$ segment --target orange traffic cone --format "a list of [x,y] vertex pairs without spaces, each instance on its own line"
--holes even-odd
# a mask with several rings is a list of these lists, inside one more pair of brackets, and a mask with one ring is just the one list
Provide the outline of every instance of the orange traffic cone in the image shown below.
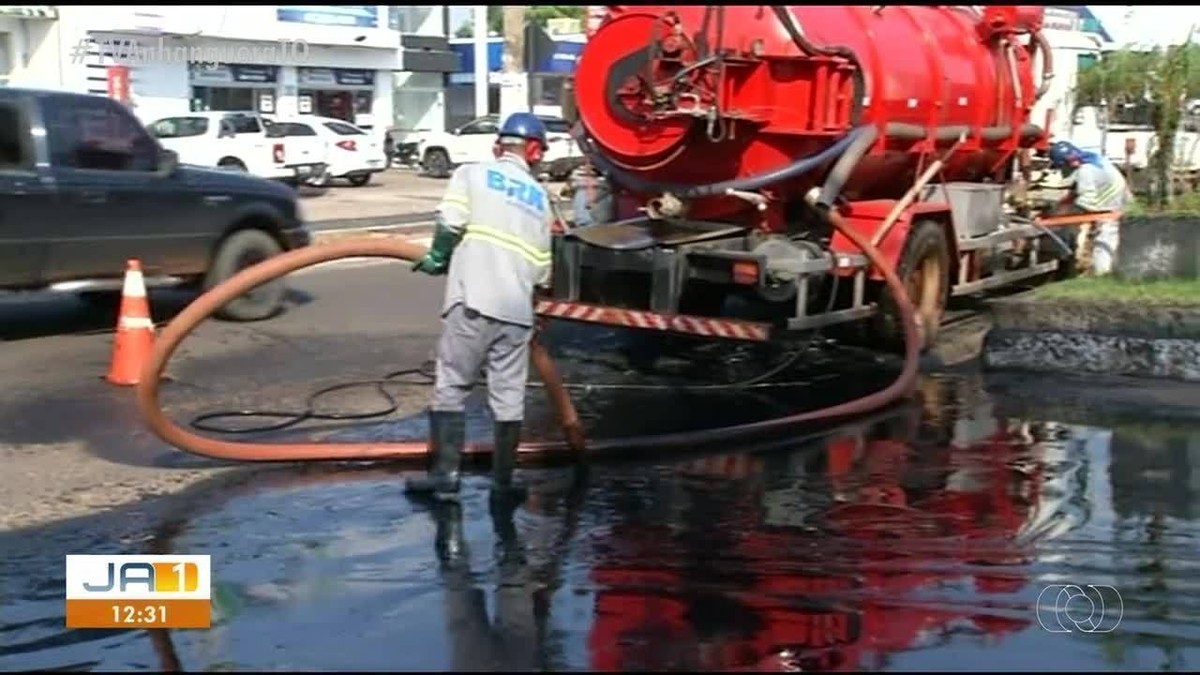
[[119,315],[110,368],[106,379],[111,383],[119,385],[138,385],[141,372],[150,354],[154,338],[154,326],[150,314],[146,289],[140,262],[131,258],[127,263]]

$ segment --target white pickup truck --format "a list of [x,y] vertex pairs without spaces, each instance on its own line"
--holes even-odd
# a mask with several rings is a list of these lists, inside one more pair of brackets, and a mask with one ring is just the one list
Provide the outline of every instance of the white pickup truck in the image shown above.
[[214,112],[206,111],[156,120],[148,126],[150,133],[157,138],[162,146],[177,153],[181,163],[199,166],[218,167],[247,172],[265,178],[290,182],[302,182],[325,173],[325,148],[319,139],[272,134],[272,120],[252,112]]
[[[492,152],[500,122],[498,115],[486,115],[445,133],[418,132],[408,139],[417,141],[416,151],[425,172],[434,177],[448,177],[455,166],[484,161],[493,158]],[[570,134],[571,126],[566,120],[552,116],[538,115],[546,126],[548,146],[540,165],[541,171],[549,175],[552,180],[565,180],[573,170],[582,165],[584,161],[582,153]]]

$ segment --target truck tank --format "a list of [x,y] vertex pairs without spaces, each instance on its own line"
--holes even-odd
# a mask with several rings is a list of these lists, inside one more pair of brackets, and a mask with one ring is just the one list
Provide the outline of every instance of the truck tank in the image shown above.
[[[1004,182],[1012,169],[1014,152],[1046,143],[1045,131],[1030,122],[1030,111],[1051,77],[1050,54],[1041,35],[1042,6],[608,6],[608,14],[580,55],[576,75],[577,105],[584,132],[581,140],[597,166],[637,197],[621,210],[623,216],[656,194],[671,193],[688,217],[716,219],[768,210],[765,202],[730,196],[729,189],[757,191],[775,206],[782,206],[824,184],[821,201],[899,199],[931,160],[950,151],[937,182]],[[834,161],[857,145],[858,158],[841,169]],[[781,211],[756,225],[772,230],[783,226]]]

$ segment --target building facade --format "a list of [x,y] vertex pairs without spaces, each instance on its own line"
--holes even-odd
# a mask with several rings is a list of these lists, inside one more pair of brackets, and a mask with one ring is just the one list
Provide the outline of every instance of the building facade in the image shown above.
[[457,69],[457,60],[446,43],[444,6],[233,6],[59,6],[50,44],[58,45],[58,72],[48,65],[9,80],[15,85],[53,87],[112,96],[125,100],[143,121],[204,110],[250,110],[281,116],[315,114],[343,119],[380,133],[395,127],[443,128],[445,113],[444,73]]
[[58,8],[54,6],[2,6],[0,10],[0,85],[57,87],[60,80],[60,71],[63,67],[62,50],[58,47],[60,39],[58,28]]
[[[563,114],[562,97],[566,80],[573,76],[578,58],[587,39],[583,33],[546,35],[548,41],[529,68],[529,106],[533,113],[558,116]],[[449,74],[447,92],[449,110],[448,125],[452,127],[460,125],[480,115],[474,108],[474,43],[472,38],[454,38],[449,40],[450,48],[458,54],[459,66],[456,71]],[[504,40],[500,37],[490,37],[488,43],[489,100],[490,113],[499,111],[500,86],[494,74],[499,74],[503,67]]]
[[1055,75],[1046,93],[1032,109],[1033,123],[1043,125],[1054,138],[1074,138],[1078,135],[1075,122],[1077,105],[1076,88],[1078,73],[1096,62],[1104,52],[1110,51],[1115,46],[1106,30],[1087,9],[1074,6],[1048,6],[1045,13],[1044,34],[1051,48]]

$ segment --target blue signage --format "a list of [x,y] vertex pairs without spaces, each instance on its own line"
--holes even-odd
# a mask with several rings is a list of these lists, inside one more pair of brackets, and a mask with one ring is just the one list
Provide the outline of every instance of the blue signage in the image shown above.
[[578,58],[582,52],[585,43],[581,42],[555,41],[555,50],[548,58],[538,65],[538,72],[561,73],[565,74],[574,72]]
[[283,22],[374,28],[378,26],[378,6],[277,6],[277,20]]

